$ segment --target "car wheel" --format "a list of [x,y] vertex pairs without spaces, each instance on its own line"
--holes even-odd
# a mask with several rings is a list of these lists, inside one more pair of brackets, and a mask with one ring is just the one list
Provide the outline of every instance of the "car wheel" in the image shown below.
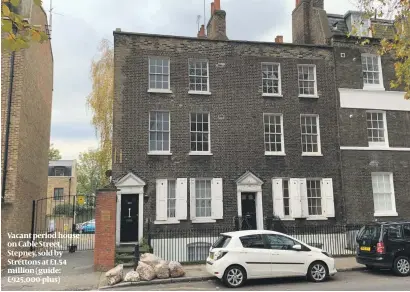
[[400,256],[396,258],[394,262],[393,269],[394,273],[399,276],[409,276],[410,274],[410,261],[408,257],[402,256]]
[[327,280],[328,276],[328,269],[326,265],[322,262],[314,262],[309,266],[307,276],[309,281],[316,282],[323,282]]
[[242,286],[246,280],[246,273],[244,269],[242,267],[235,265],[236,266],[231,266],[227,268],[224,274],[223,278],[223,282],[227,287],[232,288],[236,288]]

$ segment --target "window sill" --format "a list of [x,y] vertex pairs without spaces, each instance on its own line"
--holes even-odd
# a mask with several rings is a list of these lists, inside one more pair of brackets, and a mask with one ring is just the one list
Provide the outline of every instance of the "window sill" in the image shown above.
[[197,95],[211,95],[211,92],[207,91],[206,92],[204,91],[190,91],[192,90],[188,91],[188,94]]
[[173,219],[169,219],[167,220],[163,220],[165,221],[160,220],[156,220],[155,219],[154,224],[158,225],[173,224],[179,224],[180,222],[179,220]]
[[315,98],[316,99],[320,97],[317,95],[300,95],[297,97],[306,98]]
[[368,147],[372,149],[388,149],[389,147],[389,145],[387,144],[378,144],[370,143],[369,141]]
[[287,217],[283,218],[281,218],[281,221],[295,221],[295,218]]
[[146,92],[151,93],[162,93],[167,94],[174,93],[171,90],[167,89],[148,89],[148,91]]
[[195,218],[197,219],[192,219],[192,223],[198,224],[203,223],[216,223],[216,220],[208,218]]
[[364,85],[363,88],[363,90],[372,91],[385,91],[384,85],[383,87],[382,85],[378,86]]
[[267,93],[263,93],[262,96],[265,97],[283,97],[283,95],[281,94],[275,94]]
[[148,152],[147,154],[151,156],[157,156],[155,155],[160,156],[170,156],[173,154],[170,152]]
[[324,155],[321,153],[302,153],[302,156],[308,157],[311,156],[316,157],[314,156],[319,157]]
[[265,150],[265,156],[286,156],[286,153],[282,152],[266,152]]
[[323,216],[310,216],[305,220],[310,221],[324,221],[328,220],[328,218]]
[[189,155],[192,156],[211,156],[214,155],[210,152],[189,152]]
[[374,217],[394,217],[398,216],[398,213],[394,211],[388,211],[390,212],[386,212],[374,213]]

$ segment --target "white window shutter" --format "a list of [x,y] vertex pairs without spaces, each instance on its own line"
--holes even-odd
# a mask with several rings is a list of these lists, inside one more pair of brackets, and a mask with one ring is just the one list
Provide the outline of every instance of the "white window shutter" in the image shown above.
[[211,194],[212,198],[211,207],[212,219],[223,219],[223,182],[222,178],[213,178],[211,184]]
[[323,215],[327,217],[328,218],[335,217],[335,209],[334,202],[333,185],[332,178],[324,178],[321,183],[322,183],[321,189],[322,193],[322,206],[324,206],[323,211]]
[[167,220],[167,179],[157,179],[156,184],[156,220]]
[[178,178],[176,181],[176,218],[179,220],[186,220],[187,218],[187,186],[188,188],[187,182],[187,178]]
[[293,218],[302,218],[302,210],[300,192],[300,184],[299,179],[295,179],[291,178],[289,182],[289,193],[291,204],[290,202],[291,208],[290,212]]
[[272,179],[272,189],[273,203],[273,207],[274,215],[278,216],[280,218],[284,218],[284,210],[283,189],[283,180],[281,179]]
[[302,178],[304,179],[299,179],[300,189],[301,208],[302,219],[303,218],[307,218],[309,215],[308,205],[307,190],[307,182],[306,178]]
[[196,218],[196,214],[195,193],[195,178],[191,178],[190,181],[190,219],[193,220]]

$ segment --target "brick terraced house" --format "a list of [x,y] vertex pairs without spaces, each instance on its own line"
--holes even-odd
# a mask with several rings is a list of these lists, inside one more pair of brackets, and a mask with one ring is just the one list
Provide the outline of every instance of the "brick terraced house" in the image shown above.
[[[47,172],[51,117],[53,81],[53,55],[50,41],[41,44],[32,43],[29,48],[12,53],[8,52],[2,52],[1,59],[1,77],[2,81],[1,100],[1,131],[2,203],[1,207],[2,247],[2,268],[7,264],[7,252],[8,232],[29,234],[31,230],[32,202],[45,196],[47,192]],[[47,16],[43,8],[34,4],[32,0],[22,0],[17,11],[29,23],[40,26],[42,30],[47,31]]]
[[197,38],[131,33],[118,30],[114,32],[115,89],[113,143],[113,176],[120,190],[118,194],[117,243],[137,241],[145,236],[147,218],[153,223],[153,229],[159,232],[168,228],[212,228],[216,226],[234,227],[234,217],[240,217],[252,228],[263,229],[267,218],[275,215],[298,224],[332,223],[342,219],[341,207],[340,152],[337,128],[338,109],[333,48],[326,45],[285,44],[280,37],[273,43],[228,40],[226,32],[225,11],[221,10],[219,1],[215,1],[205,37],[203,27]]
[[[118,187],[116,245],[141,240],[147,232],[147,221],[151,222],[150,232],[159,234],[167,230],[201,230],[217,227],[234,228],[236,217],[244,228],[264,229],[269,217],[277,216],[286,224],[295,226],[330,225],[340,222],[356,222],[391,215],[404,217],[409,215],[409,182],[403,179],[409,176],[409,104],[403,100],[404,92],[383,91],[376,87],[377,68],[384,68],[378,79],[390,90],[388,82],[393,78],[393,64],[389,59],[373,57],[374,45],[364,47],[345,37],[350,26],[349,21],[358,14],[350,12],[344,16],[328,15],[324,9],[323,0],[298,0],[292,15],[293,29],[293,43],[284,43],[280,35],[273,43],[229,40],[226,31],[226,12],[221,10],[220,1],[216,0],[212,5],[207,31],[202,26],[197,38],[125,32],[118,29],[114,32],[114,57],[115,69],[114,86],[113,177]],[[212,241],[205,239],[201,242],[169,241],[169,246],[178,246],[179,261],[192,260],[196,251],[202,261]],[[161,255],[169,260],[175,258],[176,248],[169,248]],[[402,207],[394,203],[394,196],[403,203]],[[388,131],[390,144],[372,143],[386,141]],[[406,138],[398,136],[400,131],[406,131]],[[384,26],[386,22],[373,21]],[[377,61],[378,67],[370,67]],[[377,130],[380,124],[384,131]]]
[[[337,83],[340,107],[338,119],[341,148],[341,170],[342,190],[346,220],[351,223],[376,219],[383,220],[410,219],[410,102],[404,99],[405,93],[402,88],[392,88],[389,82],[395,78],[394,67],[394,60],[391,55],[378,56],[377,52],[380,41],[383,37],[390,38],[394,33],[394,24],[390,21],[379,19],[364,19],[360,12],[350,11],[343,15],[326,14],[323,8],[323,1],[313,1],[313,6],[306,0],[301,0],[294,12],[294,21],[296,14],[298,20],[293,22],[293,41],[297,43],[318,44],[329,44],[333,46],[336,65]],[[363,45],[364,40],[369,40],[369,44]],[[304,21],[304,26],[299,25],[299,21]],[[320,20],[314,22],[314,17]],[[348,38],[349,33],[354,35]]]

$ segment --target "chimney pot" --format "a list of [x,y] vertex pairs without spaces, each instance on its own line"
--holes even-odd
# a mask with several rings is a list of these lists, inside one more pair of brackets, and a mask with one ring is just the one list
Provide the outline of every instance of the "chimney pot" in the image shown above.
[[211,4],[211,17],[213,15],[215,10],[215,5],[213,1]]
[[275,39],[275,43],[283,43],[283,36],[282,35],[278,35]]
[[301,1],[302,0],[296,0],[296,7],[298,7]]
[[221,7],[220,0],[214,0],[214,4],[215,10],[221,10]]

